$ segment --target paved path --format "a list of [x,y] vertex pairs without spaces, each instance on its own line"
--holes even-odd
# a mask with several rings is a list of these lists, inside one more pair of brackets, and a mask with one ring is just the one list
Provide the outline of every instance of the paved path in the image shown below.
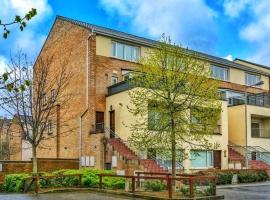
[[259,185],[257,186],[244,186],[238,187],[226,188],[218,189],[217,192],[220,195],[224,195],[226,200],[270,200],[270,185]]
[[99,193],[91,192],[67,192],[65,193],[58,193],[40,194],[39,196],[24,194],[6,194],[0,195],[0,200],[141,200],[143,199],[136,198],[119,196],[115,195]]

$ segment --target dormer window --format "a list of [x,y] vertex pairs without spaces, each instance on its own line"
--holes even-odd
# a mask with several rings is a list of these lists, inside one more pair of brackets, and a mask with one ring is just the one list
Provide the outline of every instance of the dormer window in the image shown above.
[[114,57],[120,59],[131,61],[137,62],[139,60],[140,56],[140,48],[137,46],[130,45],[117,42],[113,41],[112,44],[112,57]]

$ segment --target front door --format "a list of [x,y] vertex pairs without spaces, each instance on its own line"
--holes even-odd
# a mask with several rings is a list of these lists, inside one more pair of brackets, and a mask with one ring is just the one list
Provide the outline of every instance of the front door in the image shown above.
[[99,133],[103,133],[104,131],[104,112],[101,112],[97,111],[96,114],[96,132]]
[[221,169],[221,151],[219,150],[215,150],[213,151],[214,163],[214,168],[219,169]]
[[110,137],[113,138],[115,137],[115,111],[110,111]]

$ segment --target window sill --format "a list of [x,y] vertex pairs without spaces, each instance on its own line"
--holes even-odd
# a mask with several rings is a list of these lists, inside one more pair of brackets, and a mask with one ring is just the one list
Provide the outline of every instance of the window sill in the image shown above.
[[126,62],[138,64],[140,62],[136,61],[132,61],[119,58],[111,56],[109,56],[109,58],[121,61],[125,61]]

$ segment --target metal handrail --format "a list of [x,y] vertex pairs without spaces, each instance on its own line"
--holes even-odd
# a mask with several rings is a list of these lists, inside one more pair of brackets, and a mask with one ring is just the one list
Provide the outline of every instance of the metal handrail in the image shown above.
[[[137,152],[138,151],[131,146],[129,145],[131,144],[126,141],[125,141],[120,137],[119,136],[116,132],[112,130],[108,127],[104,126],[105,134],[106,137],[109,138],[111,137],[109,136],[115,136],[113,137],[118,139],[128,147],[135,153],[138,158],[138,160],[142,160],[145,158],[142,158],[141,154]],[[162,163],[158,162],[158,160],[155,156],[149,155],[149,159],[156,161],[160,166],[168,170],[168,167],[164,166]],[[176,162],[176,166],[177,165],[181,167],[179,168],[183,170],[184,168],[183,164],[180,162]],[[165,158],[164,154],[163,157],[160,158]]]
[[[248,158],[250,160],[252,160],[252,153],[256,153],[256,160],[260,160],[268,164],[270,164],[270,152],[263,148],[258,146],[245,146],[237,145],[231,142],[230,141],[228,146],[232,148],[236,151],[241,154],[243,154],[236,150],[236,148],[240,148],[245,153],[243,153],[245,157],[246,153]],[[265,153],[269,153],[269,155],[263,154]],[[264,151],[257,150],[260,149]]]

